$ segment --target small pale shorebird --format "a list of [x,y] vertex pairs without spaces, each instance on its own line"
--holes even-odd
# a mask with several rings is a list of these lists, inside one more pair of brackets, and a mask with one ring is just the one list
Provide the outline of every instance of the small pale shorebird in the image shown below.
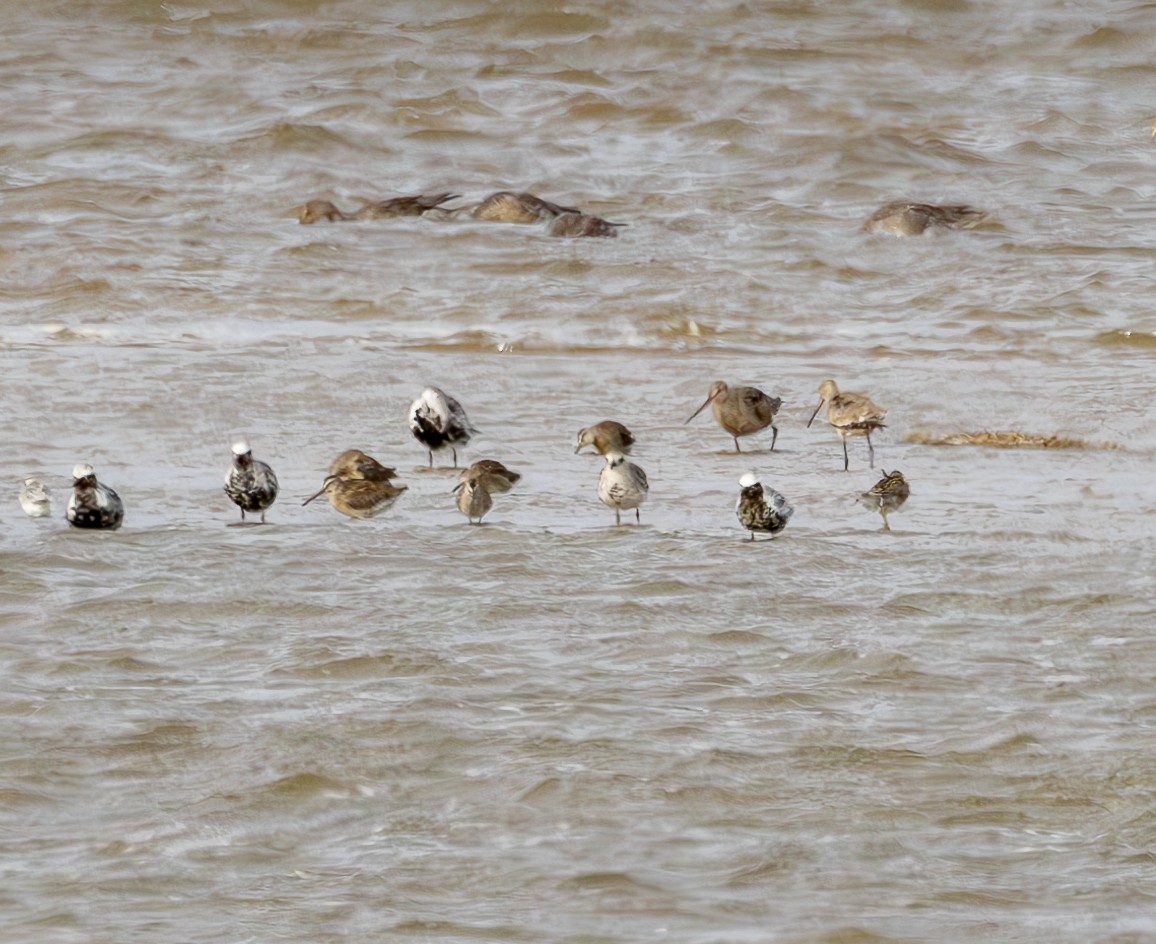
[[527,224],[550,220],[565,214],[581,214],[577,208],[563,206],[549,202],[529,193],[515,193],[507,191],[492,193],[470,211],[470,215],[476,220]]
[[329,470],[329,475],[343,478],[360,479],[378,482],[383,481],[387,482],[397,477],[397,473],[395,469],[384,466],[372,457],[360,450],[350,449],[340,454],[331,464]]
[[322,221],[330,222],[401,217],[406,216],[420,216],[428,210],[440,207],[443,203],[458,198],[457,194],[447,192],[434,195],[403,196],[365,204],[353,213],[346,213],[337,208],[332,202],[325,200],[312,200],[305,204],[298,213],[298,219],[300,224],[310,224]]
[[522,478],[521,474],[508,469],[500,461],[489,459],[483,459],[472,463],[467,469],[460,471],[458,481],[461,488],[469,479],[476,479],[483,488],[492,495],[506,493]]
[[842,439],[845,463],[844,472],[850,468],[846,440],[848,436],[865,436],[869,452],[869,464],[873,468],[874,452],[870,437],[873,430],[885,428],[883,420],[887,411],[875,404],[863,394],[848,392],[840,392],[834,380],[826,380],[819,387],[821,401],[806,426],[810,427],[823,406],[827,404],[827,420]]
[[750,531],[750,539],[754,541],[756,531],[775,535],[783,531],[794,511],[783,495],[772,488],[763,486],[752,471],[741,477],[739,481],[741,489],[736,506],[736,515],[741,524]]
[[617,237],[617,229],[627,224],[611,222],[596,216],[583,213],[565,213],[554,218],[546,229],[549,236],[556,237],[606,237],[613,238]]
[[465,476],[454,489],[457,494],[457,506],[460,512],[467,516],[470,524],[481,524],[484,516],[491,510],[493,502],[490,494],[479,475],[470,475],[466,469]]
[[52,505],[51,491],[37,478],[26,478],[18,500],[24,512],[30,517],[45,517],[51,515]]
[[123,502],[113,489],[98,482],[91,465],[81,464],[73,468],[73,490],[66,509],[66,518],[71,526],[83,529],[102,529],[115,530],[122,525],[124,514]]
[[869,491],[861,493],[859,500],[865,507],[879,512],[883,519],[883,530],[890,531],[887,513],[901,509],[910,494],[909,486],[902,473],[898,471],[887,473],[884,469],[883,476]]
[[275,501],[278,491],[278,480],[269,465],[252,457],[248,441],[240,440],[232,445],[233,458],[231,468],[226,472],[224,489],[227,495],[241,510],[241,520],[244,521],[246,512],[252,514],[261,513],[261,524],[265,523],[265,512]]
[[611,450],[626,455],[630,453],[636,439],[629,429],[619,422],[611,420],[606,420],[580,430],[577,435],[576,455],[586,446],[592,446],[597,453],[604,456]]
[[886,204],[872,215],[863,226],[866,231],[900,236],[907,235],[920,235],[932,229],[972,229],[987,217],[986,213],[966,205],[932,205],[899,201]]
[[323,494],[327,496],[332,507],[340,513],[355,519],[365,519],[373,517],[389,509],[407,488],[407,486],[395,486],[387,479],[375,479],[355,477],[348,478],[332,474],[327,476],[320,490],[301,504],[306,505]]
[[622,453],[611,449],[604,454],[606,464],[600,473],[598,485],[598,496],[601,501],[615,510],[617,526],[621,524],[620,511],[634,509],[636,513],[636,522],[640,523],[639,506],[648,496],[649,484],[645,472],[637,465],[627,460]]
[[433,469],[433,451],[449,446],[453,455],[453,465],[457,468],[456,445],[466,445],[472,436],[478,432],[471,424],[461,404],[438,388],[430,386],[425,388],[418,399],[409,406],[409,426],[415,438],[427,447],[429,455],[429,468]]
[[778,431],[774,423],[775,416],[781,406],[781,398],[769,396],[759,389],[748,386],[730,387],[722,380],[713,383],[706,400],[684,423],[688,423],[700,414],[710,404],[715,418],[723,429],[732,435],[737,452],[741,452],[738,437],[753,434],[770,426],[773,432],[771,452],[777,440]]

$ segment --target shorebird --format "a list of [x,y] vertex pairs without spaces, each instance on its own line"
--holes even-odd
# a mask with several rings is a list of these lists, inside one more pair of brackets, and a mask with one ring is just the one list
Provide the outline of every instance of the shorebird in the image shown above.
[[453,489],[457,494],[457,506],[460,512],[467,516],[470,524],[476,523],[480,525],[484,516],[491,510],[493,503],[490,493],[483,483],[480,476],[474,475],[468,475]]
[[576,208],[561,206],[542,199],[530,193],[513,193],[506,190],[489,195],[469,213],[476,220],[529,224],[553,219],[567,213],[576,214],[582,212]]
[[610,451],[615,451],[624,455],[629,454],[636,439],[629,429],[619,422],[611,420],[605,420],[591,426],[580,430],[577,435],[576,455],[586,446],[592,446],[597,453],[604,456]]
[[310,224],[322,221],[330,222],[401,217],[406,216],[419,216],[428,210],[439,207],[448,200],[456,199],[459,195],[447,192],[442,194],[432,195],[404,196],[365,204],[353,213],[346,213],[337,208],[332,202],[325,200],[312,200],[305,204],[298,213],[298,219],[300,224]]
[[301,504],[306,505],[323,494],[327,496],[332,507],[340,513],[352,518],[361,519],[371,518],[389,509],[408,486],[395,486],[387,479],[375,479],[355,477],[348,478],[332,474],[325,479],[321,489]]
[[506,493],[522,478],[521,474],[508,469],[500,461],[489,459],[483,459],[475,462],[459,474],[457,492],[469,479],[475,479],[490,495]]
[[737,437],[753,434],[770,426],[773,432],[771,452],[777,440],[778,431],[774,423],[775,416],[781,406],[781,398],[769,396],[757,388],[746,386],[730,387],[722,380],[713,383],[707,399],[684,423],[689,423],[710,404],[715,418],[723,429],[732,435],[737,452],[741,452]]
[[640,467],[628,461],[622,453],[614,450],[605,453],[606,464],[600,473],[598,485],[598,496],[601,501],[615,510],[617,526],[621,524],[620,514],[622,510],[634,509],[636,513],[636,522],[640,523],[639,507],[648,495],[649,486],[646,474]]
[[930,229],[972,229],[987,217],[986,213],[966,205],[932,205],[899,201],[887,204],[875,212],[864,224],[865,231],[901,236],[906,235],[920,235]]
[[617,229],[627,224],[611,222],[596,216],[583,213],[571,213],[567,212],[555,217],[550,224],[547,230],[548,235],[554,237],[617,237]]
[[121,499],[113,489],[98,483],[92,465],[80,464],[73,468],[73,490],[67,505],[66,518],[71,526],[83,529],[102,529],[115,530],[123,523],[124,509]]
[[869,490],[859,495],[859,500],[866,508],[879,511],[883,519],[883,530],[890,531],[887,513],[900,509],[910,495],[909,485],[900,471],[888,473],[884,470],[883,477]]
[[780,533],[786,526],[794,511],[783,495],[772,488],[763,486],[752,471],[741,477],[739,481],[741,489],[736,506],[736,515],[741,524],[750,531],[750,539],[754,541],[756,532],[762,532],[774,535]]
[[226,472],[224,489],[227,495],[241,510],[241,520],[245,521],[245,513],[261,513],[261,523],[265,523],[265,510],[275,502],[278,490],[277,478],[269,465],[252,457],[248,441],[240,440],[232,445],[232,467]]
[[44,517],[51,515],[52,505],[51,494],[46,486],[39,480],[35,478],[26,478],[19,499],[20,505],[25,513],[31,517]]
[[397,477],[397,473],[395,469],[384,466],[372,457],[360,450],[350,449],[340,454],[331,464],[329,468],[329,475],[343,478],[358,479],[373,481],[389,481]]
[[477,431],[470,423],[460,403],[437,388],[431,386],[425,388],[418,399],[409,406],[409,426],[415,438],[427,447],[429,455],[429,467],[433,469],[433,451],[449,446],[453,455],[453,465],[457,468],[456,445],[465,445]]
[[884,428],[883,420],[887,411],[873,403],[865,395],[849,392],[840,392],[834,380],[826,380],[819,387],[821,401],[807,424],[809,428],[823,406],[827,404],[827,420],[842,439],[845,463],[844,470],[848,471],[849,463],[846,440],[848,436],[861,435],[866,437],[869,453],[869,462],[872,469],[874,452],[870,437],[872,430]]

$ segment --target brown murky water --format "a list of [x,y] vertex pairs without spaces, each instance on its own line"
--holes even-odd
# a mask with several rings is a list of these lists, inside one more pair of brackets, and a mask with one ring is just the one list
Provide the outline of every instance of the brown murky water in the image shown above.
[[[0,517],[0,724],[3,735],[1,940],[10,941],[915,941],[1135,941],[1155,939],[1153,536],[1154,256],[1153,11],[1128,3],[578,4],[229,2],[211,5],[125,2],[3,4],[0,291],[7,508]],[[526,189],[628,225],[617,240],[551,240],[540,228],[413,219],[300,227],[299,204],[451,190],[469,201],[501,188]],[[481,431],[462,458],[497,457],[525,475],[478,529],[454,509],[451,474],[419,471],[426,454],[405,429],[406,405],[430,382],[458,396]],[[594,495],[600,459],[572,453],[576,430],[608,416],[630,425],[652,485],[640,527],[618,527]],[[127,525],[114,535],[70,532],[61,518],[27,520],[14,499],[24,475],[46,476],[62,513],[69,469],[84,460],[124,497]],[[337,452],[356,446],[401,469],[409,491],[384,518],[350,522],[319,501],[302,509]],[[708,415],[682,425],[718,378],[757,385],[783,398],[778,449],[754,436],[739,457]],[[873,471],[854,440],[849,474],[831,429],[804,426],[827,376],[889,408]],[[862,219],[893,198],[976,204],[992,214],[977,231],[906,240],[864,235]],[[238,528],[220,482],[238,434],[278,471],[283,490],[266,527]],[[732,513],[740,475],[752,467],[793,501],[797,514],[779,539],[749,544]],[[928,445],[908,437],[1003,429],[1117,444],[1117,449],[1030,450]],[[890,534],[852,499],[885,469],[901,468],[913,489]]]

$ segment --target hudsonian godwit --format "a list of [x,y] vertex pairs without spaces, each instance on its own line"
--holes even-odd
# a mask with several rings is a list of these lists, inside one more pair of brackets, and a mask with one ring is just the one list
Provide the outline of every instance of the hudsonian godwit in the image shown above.
[[755,387],[745,386],[730,387],[722,380],[713,383],[706,400],[684,423],[689,423],[710,404],[716,420],[723,429],[732,435],[737,452],[741,452],[737,437],[751,435],[770,426],[773,432],[771,452],[777,440],[778,431],[774,423],[775,416],[781,406],[781,398],[771,397]]
[[844,470],[850,469],[846,440],[848,436],[865,436],[869,452],[869,462],[872,469],[874,452],[870,437],[873,430],[884,428],[883,420],[887,411],[875,404],[864,395],[850,392],[840,392],[834,380],[826,380],[819,386],[820,402],[807,425],[809,428],[823,406],[827,404],[827,422],[836,430],[842,441],[845,461]]

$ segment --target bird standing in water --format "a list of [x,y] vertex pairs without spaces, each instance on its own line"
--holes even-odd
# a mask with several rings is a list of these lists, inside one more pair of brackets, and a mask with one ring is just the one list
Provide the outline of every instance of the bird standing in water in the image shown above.
[[741,490],[736,506],[736,515],[742,525],[750,531],[750,539],[754,540],[756,531],[773,535],[780,533],[786,526],[793,513],[794,509],[780,493],[769,487],[764,487],[752,471],[739,479]]
[[899,201],[886,204],[874,213],[864,224],[864,229],[869,232],[899,236],[920,235],[935,229],[953,229],[958,230],[974,228],[987,217],[987,213],[965,205],[934,205]]
[[51,515],[52,505],[51,494],[47,488],[38,478],[26,478],[19,498],[20,504],[25,513],[30,517],[45,517]]
[[66,518],[71,526],[82,529],[100,529],[115,530],[122,525],[124,514],[124,506],[119,496],[113,489],[98,483],[92,465],[80,464],[73,468],[73,491],[69,499],[66,511]]
[[636,522],[640,523],[639,505],[648,497],[649,485],[645,472],[637,465],[627,460],[623,454],[615,450],[610,450],[605,453],[606,464],[600,473],[598,485],[598,497],[602,502],[615,510],[617,526],[621,524],[620,511],[634,509],[636,513]]
[[490,493],[477,475],[466,475],[464,479],[458,483],[454,490],[457,494],[457,506],[460,512],[467,516],[470,524],[481,524],[484,516],[491,510],[493,503]]
[[826,380],[819,387],[821,401],[807,424],[809,428],[823,406],[827,404],[827,420],[841,438],[845,458],[844,472],[850,468],[846,442],[847,436],[860,435],[865,436],[869,452],[869,464],[873,468],[874,452],[870,436],[873,430],[884,428],[883,420],[887,411],[875,404],[863,394],[848,392],[840,392],[834,380]]
[[477,431],[471,424],[462,406],[457,400],[435,387],[429,386],[424,389],[419,397],[410,406],[408,422],[414,437],[426,447],[429,455],[429,468],[433,469],[433,451],[447,447],[451,447],[454,467],[457,468],[456,445],[465,445]]
[[713,383],[706,400],[684,423],[689,423],[710,404],[716,420],[722,428],[733,436],[736,452],[741,452],[737,437],[753,434],[770,426],[773,432],[771,452],[777,440],[778,431],[773,421],[781,405],[781,398],[772,397],[757,388],[748,386],[730,387],[722,380]]
[[901,472],[897,471],[888,473],[884,470],[883,477],[870,489],[859,496],[859,501],[869,509],[879,511],[883,519],[883,530],[891,531],[887,513],[900,509],[906,501],[910,493],[909,485]]
[[586,446],[592,446],[598,454],[604,456],[611,450],[625,455],[629,454],[636,438],[627,427],[617,421],[605,420],[579,431],[575,451],[576,455]]
[[389,509],[406,490],[407,486],[396,486],[386,479],[377,480],[357,477],[345,477],[330,474],[325,480],[321,489],[301,504],[306,505],[323,494],[327,496],[332,507],[341,514],[357,519],[371,518]]
[[298,214],[299,224],[311,224],[322,221],[333,222],[372,219],[393,218],[407,216],[419,216],[431,209],[437,208],[448,200],[455,199],[458,195],[447,192],[430,196],[424,195],[395,197],[386,200],[367,203],[352,213],[346,213],[337,208],[332,202],[325,200],[311,200],[300,209]]
[[251,449],[247,441],[241,440],[232,445],[232,467],[226,472],[224,489],[227,495],[241,510],[241,521],[245,520],[246,511],[251,514],[261,513],[261,524],[265,523],[265,510],[275,502],[278,490],[277,478],[269,465],[252,457]]
[[459,473],[459,484],[464,484],[469,478],[475,478],[491,495],[506,493],[522,478],[521,474],[508,469],[500,461],[489,459],[482,459],[473,463],[466,469]]

